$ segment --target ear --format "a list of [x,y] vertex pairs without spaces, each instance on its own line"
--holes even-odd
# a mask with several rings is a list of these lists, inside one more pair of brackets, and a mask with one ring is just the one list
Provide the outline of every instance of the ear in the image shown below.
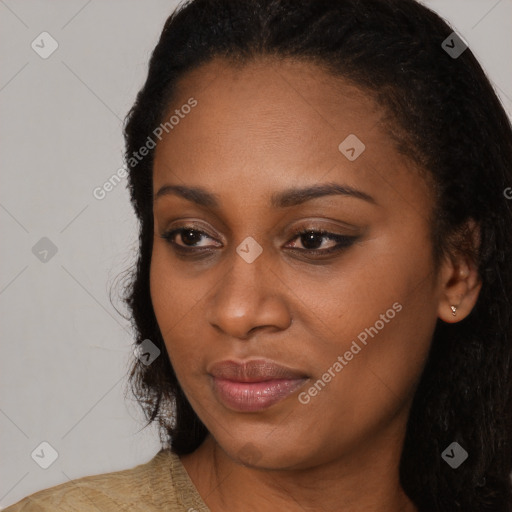
[[[469,315],[477,301],[482,285],[475,259],[480,244],[480,229],[474,220],[470,219],[456,235],[450,244],[453,249],[443,262],[439,274],[439,287],[440,293],[438,309],[438,317],[448,323],[455,323],[461,321]],[[460,249],[469,249],[474,254],[475,258],[471,258],[466,251]],[[454,315],[453,305],[456,309]]]

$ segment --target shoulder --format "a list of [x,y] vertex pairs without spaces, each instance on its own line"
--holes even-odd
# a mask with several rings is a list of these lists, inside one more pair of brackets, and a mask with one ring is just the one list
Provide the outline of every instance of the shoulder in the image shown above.
[[200,499],[178,457],[169,450],[162,450],[148,462],[126,470],[80,478],[34,493],[4,510],[4,512],[78,512],[103,511],[158,512],[162,511],[171,512],[183,510],[184,501],[201,505]]

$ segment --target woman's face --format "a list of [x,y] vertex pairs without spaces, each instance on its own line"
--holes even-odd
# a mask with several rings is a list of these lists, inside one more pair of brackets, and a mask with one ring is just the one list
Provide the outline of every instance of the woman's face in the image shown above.
[[[411,399],[425,362],[436,321],[440,298],[440,282],[434,273],[429,224],[433,204],[431,191],[409,159],[398,152],[383,123],[385,113],[364,93],[306,63],[260,60],[238,69],[221,60],[213,60],[185,76],[175,96],[166,120],[175,115],[157,145],[154,163],[154,210],[155,232],[151,266],[151,295],[156,317],[179,382],[190,403],[216,441],[231,458],[269,468],[303,468],[340,458],[356,450],[361,458],[384,446],[401,443]],[[298,231],[328,232],[297,235]],[[165,239],[161,235],[184,228]]]

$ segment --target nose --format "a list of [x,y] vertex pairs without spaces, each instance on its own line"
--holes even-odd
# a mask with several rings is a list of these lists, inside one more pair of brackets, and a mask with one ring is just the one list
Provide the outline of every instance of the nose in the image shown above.
[[251,332],[264,328],[273,331],[283,330],[289,327],[292,319],[286,298],[286,287],[270,264],[270,254],[264,251],[257,259],[248,264],[234,249],[231,257],[223,271],[222,276],[212,290],[207,300],[207,319],[212,326],[230,337],[241,339],[249,339]]

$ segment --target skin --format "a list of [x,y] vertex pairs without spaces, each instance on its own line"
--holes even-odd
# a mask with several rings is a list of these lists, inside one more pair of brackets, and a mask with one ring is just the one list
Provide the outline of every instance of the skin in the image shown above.
[[[462,257],[447,258],[434,273],[429,217],[433,207],[433,190],[408,158],[397,151],[384,122],[385,113],[367,94],[342,79],[332,77],[310,63],[261,58],[241,68],[217,58],[182,77],[169,113],[194,97],[199,104],[157,144],[154,163],[154,195],[165,185],[197,186],[218,195],[219,207],[198,205],[171,192],[154,199],[155,234],[150,277],[152,303],[173,367],[188,400],[211,434],[193,454],[181,457],[185,469],[212,512],[232,510],[260,511],[416,511],[399,484],[398,467],[409,410],[438,319],[449,322],[460,321],[472,310],[481,286],[474,266]],[[266,358],[301,371],[310,378],[298,391],[262,412],[233,412],[216,399],[207,370],[212,363],[224,360]],[[322,390],[305,405],[298,400],[299,393],[308,390],[366,328],[372,327],[395,302],[403,307]],[[327,182],[353,187],[371,196],[374,202],[347,195],[328,195],[283,208],[271,207],[270,195],[292,187],[304,187]],[[358,237],[352,245],[328,256],[307,256],[298,252],[308,241],[292,233],[295,227],[322,228],[336,234]],[[175,244],[213,248],[209,256],[182,257],[162,235],[169,230],[191,225],[207,234],[185,242],[178,232]],[[351,133],[365,143],[364,153],[350,162],[337,147]],[[262,254],[250,264],[235,251],[248,235],[262,247]],[[328,249],[337,242],[321,237],[314,248]],[[458,305],[456,318],[449,308]]]

